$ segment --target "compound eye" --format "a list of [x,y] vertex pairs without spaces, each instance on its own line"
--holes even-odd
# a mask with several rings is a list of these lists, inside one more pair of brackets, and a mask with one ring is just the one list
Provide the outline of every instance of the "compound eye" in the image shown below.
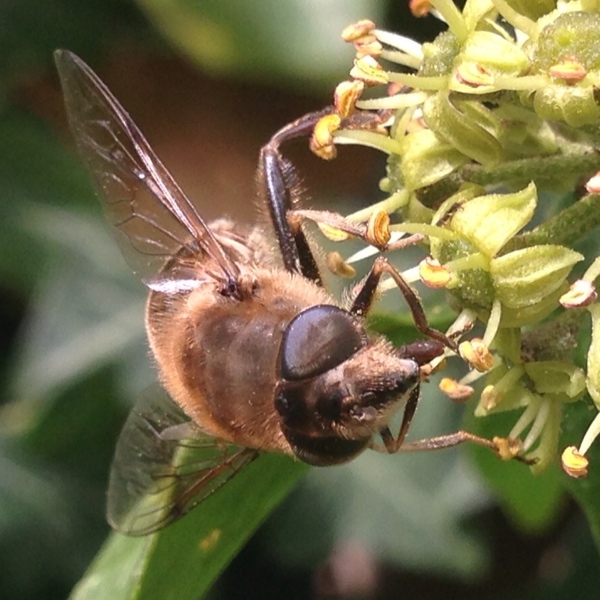
[[300,380],[315,377],[341,364],[367,343],[366,335],[363,329],[347,311],[332,305],[316,305],[301,312],[289,323],[283,335],[280,356],[282,377],[287,380]]

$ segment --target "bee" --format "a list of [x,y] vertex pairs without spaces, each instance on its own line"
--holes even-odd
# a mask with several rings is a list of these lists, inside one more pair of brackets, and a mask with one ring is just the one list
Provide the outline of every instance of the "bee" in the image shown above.
[[[55,55],[70,125],[80,153],[94,177],[108,220],[113,224],[124,257],[149,290],[145,319],[148,338],[163,392],[153,389],[138,400],[125,424],[117,445],[109,483],[107,518],[114,528],[130,535],[144,535],[170,524],[218,489],[261,452],[279,452],[320,467],[348,462],[370,447],[392,453],[402,449],[428,449],[451,446],[468,440],[491,444],[465,432],[404,444],[405,437],[418,404],[422,366],[456,343],[428,325],[425,313],[414,291],[385,257],[379,255],[348,306],[344,306],[325,290],[297,210],[298,181],[292,165],[281,155],[280,146],[286,141],[309,133],[319,118],[332,109],[305,116],[279,130],[259,153],[258,187],[272,224],[272,234],[258,226],[241,226],[223,218],[208,225],[165,168],[127,112],[88,65],[70,51],[58,50]],[[430,339],[399,348],[366,329],[365,318],[374,301],[382,275],[391,276],[406,299],[417,328]],[[403,411],[399,432],[394,436],[389,423]]]

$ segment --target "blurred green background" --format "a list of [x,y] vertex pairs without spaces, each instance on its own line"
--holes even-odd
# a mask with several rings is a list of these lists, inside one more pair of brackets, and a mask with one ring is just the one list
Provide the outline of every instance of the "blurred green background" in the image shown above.
[[[392,0],[85,0],[0,0],[0,599],[66,598],[109,533],[104,518],[106,481],[116,437],[134,398],[153,378],[143,330],[144,288],[127,270],[105,225],[87,176],[73,151],[51,56],[55,48],[69,48],[90,63],[134,117],[162,159],[208,219],[225,213],[244,220],[253,218],[255,160],[261,145],[285,122],[328,103],[333,86],[346,75],[354,53],[338,37],[344,25],[362,16],[423,41],[442,29],[437,21],[410,18],[404,2]],[[558,469],[535,481],[522,466],[502,464],[505,492],[496,496],[473,465],[487,459],[457,450],[429,456],[383,456],[372,453],[345,467],[313,471],[267,521],[218,581],[210,598],[447,598],[536,599],[596,597],[600,563],[585,521],[575,505],[560,494]],[[299,144],[288,151],[300,168],[315,205],[360,205],[381,198],[376,186],[384,167],[381,157],[366,149],[345,148],[336,162],[324,165]],[[426,389],[415,427],[415,435],[434,435],[458,428],[464,411],[437,397],[433,384]]]

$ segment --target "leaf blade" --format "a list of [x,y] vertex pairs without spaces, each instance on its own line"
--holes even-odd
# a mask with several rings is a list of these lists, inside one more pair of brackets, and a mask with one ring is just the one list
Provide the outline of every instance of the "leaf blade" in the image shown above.
[[177,523],[153,535],[142,538],[128,538],[116,533],[111,535],[83,578],[73,590],[70,600],[103,600],[109,596],[112,600],[195,600],[206,591],[263,520],[287,494],[309,467],[282,455],[265,454],[249,465],[225,486],[206,500],[186,517]]

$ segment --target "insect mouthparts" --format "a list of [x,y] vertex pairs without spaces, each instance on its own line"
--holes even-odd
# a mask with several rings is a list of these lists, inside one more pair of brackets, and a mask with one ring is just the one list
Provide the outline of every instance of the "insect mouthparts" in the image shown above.
[[241,296],[240,291],[239,282],[232,279],[228,279],[220,290],[220,294],[226,297],[234,298],[240,300],[241,300]]

